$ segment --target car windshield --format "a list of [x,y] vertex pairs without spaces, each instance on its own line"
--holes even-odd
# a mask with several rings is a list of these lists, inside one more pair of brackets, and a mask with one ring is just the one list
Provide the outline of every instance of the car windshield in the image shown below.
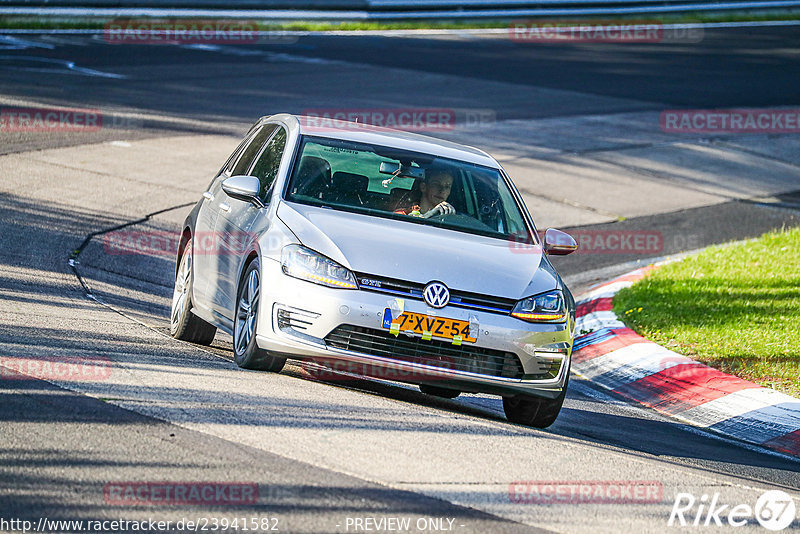
[[388,218],[486,236],[528,243],[533,242],[518,205],[499,170],[454,160],[392,148],[324,138],[303,137],[285,199],[290,201],[378,217]]

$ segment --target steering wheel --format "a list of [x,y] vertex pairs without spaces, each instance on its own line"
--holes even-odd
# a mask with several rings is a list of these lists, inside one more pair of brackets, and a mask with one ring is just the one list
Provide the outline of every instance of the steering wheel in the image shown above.
[[438,214],[427,218],[427,220],[431,220],[441,222],[446,219],[451,220],[455,217],[467,217],[463,215],[458,213],[445,213],[441,214]]

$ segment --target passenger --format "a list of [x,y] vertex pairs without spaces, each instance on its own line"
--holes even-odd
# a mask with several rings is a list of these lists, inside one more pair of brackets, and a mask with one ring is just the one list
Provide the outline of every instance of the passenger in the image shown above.
[[395,213],[428,218],[439,215],[448,215],[456,212],[452,205],[447,202],[454,180],[453,174],[449,169],[438,167],[427,170],[425,177],[417,182],[411,192],[412,207],[408,208],[395,209]]

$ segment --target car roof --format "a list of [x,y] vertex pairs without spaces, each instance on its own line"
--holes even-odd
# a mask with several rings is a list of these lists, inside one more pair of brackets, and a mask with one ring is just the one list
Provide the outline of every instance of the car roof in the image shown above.
[[297,128],[300,134],[386,146],[458,160],[499,169],[500,165],[489,155],[480,149],[414,133],[366,124],[322,117],[286,114],[278,114],[261,118],[262,121],[278,120]]

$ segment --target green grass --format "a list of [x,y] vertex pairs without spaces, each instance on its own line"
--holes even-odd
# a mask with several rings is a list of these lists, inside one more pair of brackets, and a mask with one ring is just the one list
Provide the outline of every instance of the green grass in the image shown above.
[[[348,21],[340,22],[314,21],[266,21],[252,20],[261,31],[344,31],[367,30],[422,29],[454,29],[477,28],[507,28],[511,21],[500,22],[495,20],[483,21],[419,21],[397,22]],[[31,17],[15,16],[13,17],[0,17],[0,29],[91,29],[102,30],[107,22],[116,19],[88,18],[81,19],[57,17]],[[169,19],[185,21],[193,17],[169,17]],[[148,20],[147,17],[136,17],[135,20]],[[152,20],[166,20],[167,18],[157,17]],[[212,17],[202,17],[197,20],[208,20]],[[235,18],[228,17],[223,20],[232,20]]]
[[494,28],[508,28],[510,21],[487,20],[489,21],[410,21],[388,22],[366,21],[358,22],[354,21],[348,22],[319,22],[299,21],[289,22],[279,25],[279,29],[305,31],[344,31],[365,30],[438,29],[471,29]]
[[[519,17],[514,19],[446,20],[401,20],[389,22],[371,21],[308,21],[304,20],[288,21],[266,20],[252,20],[263,30],[326,31],[383,30],[408,29],[457,29],[508,28],[513,20],[536,20],[536,17]],[[680,14],[652,15],[643,14],[616,16],[597,16],[575,17],[571,19],[583,23],[607,23],[621,20],[646,21],[659,21],[664,24],[677,23],[759,21],[768,20],[800,20],[800,13],[796,10],[778,10],[752,12],[741,11],[724,12],[696,12]],[[57,16],[0,16],[0,29],[31,29],[35,30],[56,29],[103,29],[104,25],[112,19],[97,17],[80,18]],[[543,17],[537,20],[557,20],[561,21],[570,20],[570,17]],[[182,20],[189,20],[191,17],[173,17]],[[146,17],[137,17],[138,21]],[[210,17],[202,17],[204,21]]]
[[794,396],[800,396],[800,227],[791,230],[766,234],[758,239],[727,246],[716,246],[681,261],[660,267],[630,288],[620,291],[614,299],[614,311],[629,327],[650,340],[723,371]]

